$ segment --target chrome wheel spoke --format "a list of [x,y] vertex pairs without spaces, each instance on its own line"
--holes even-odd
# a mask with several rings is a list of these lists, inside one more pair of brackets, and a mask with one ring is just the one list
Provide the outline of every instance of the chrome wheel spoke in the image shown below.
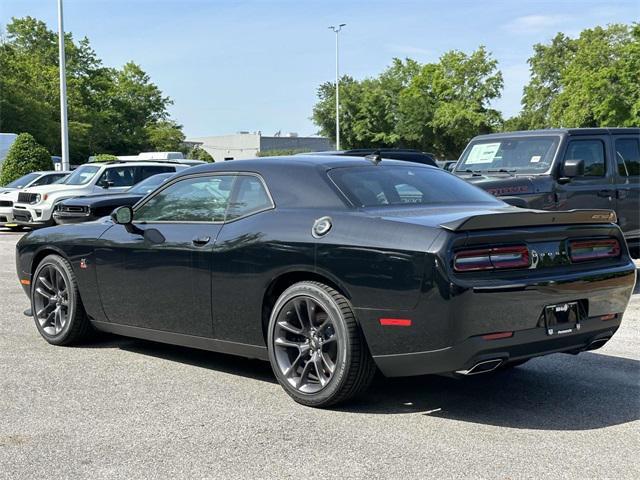
[[332,375],[335,369],[335,364],[327,354],[323,352],[320,353],[320,358],[322,362],[326,368],[330,373]]
[[305,384],[310,372],[313,367],[313,363],[309,360],[304,366],[299,378],[297,380],[296,384],[296,388],[300,389]]
[[300,350],[303,343],[304,342],[296,342],[287,340],[283,338],[276,338],[275,342],[275,345],[282,347],[289,348],[296,348]]
[[303,329],[295,327],[285,320],[286,321],[282,321],[278,322],[278,326],[283,329],[287,331],[296,335],[303,335],[304,333]]

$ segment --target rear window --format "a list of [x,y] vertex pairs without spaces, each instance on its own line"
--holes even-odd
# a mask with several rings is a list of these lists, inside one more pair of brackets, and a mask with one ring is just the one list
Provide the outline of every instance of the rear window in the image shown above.
[[493,196],[480,189],[449,173],[434,168],[402,166],[379,166],[337,168],[330,171],[328,175],[353,204],[363,207],[373,207],[401,205],[430,205],[476,203],[501,204]]

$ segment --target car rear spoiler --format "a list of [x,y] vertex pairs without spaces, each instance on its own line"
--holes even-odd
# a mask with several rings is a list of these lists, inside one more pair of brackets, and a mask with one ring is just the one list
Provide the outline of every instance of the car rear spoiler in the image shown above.
[[441,227],[455,232],[462,231],[480,230],[551,225],[594,224],[608,224],[617,222],[616,212],[609,210],[601,209],[595,210],[580,209],[565,211],[548,211],[526,210],[515,212],[476,215],[441,224]]

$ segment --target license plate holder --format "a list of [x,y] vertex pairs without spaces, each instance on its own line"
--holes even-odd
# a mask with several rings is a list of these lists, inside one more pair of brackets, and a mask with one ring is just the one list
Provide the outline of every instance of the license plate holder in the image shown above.
[[580,330],[581,326],[581,310],[577,301],[556,304],[546,306],[544,310],[545,326],[547,335],[559,335],[568,334]]

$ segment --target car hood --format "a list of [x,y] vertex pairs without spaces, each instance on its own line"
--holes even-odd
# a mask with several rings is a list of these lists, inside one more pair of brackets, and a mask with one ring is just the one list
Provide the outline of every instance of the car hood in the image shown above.
[[17,200],[18,196],[19,190],[15,189],[7,189],[5,190],[0,190],[0,200],[11,201],[15,202]]
[[13,191],[17,191],[19,189],[14,188],[10,188],[4,187],[2,188],[0,188],[0,194],[1,194]]
[[132,204],[144,196],[140,194],[114,193],[111,194],[96,194],[76,197],[63,201],[64,205],[83,206],[95,206],[116,205]]
[[51,184],[47,185],[43,185],[32,187],[25,188],[20,190],[21,192],[36,193],[51,193],[66,190],[77,190],[82,189],[84,192],[87,186],[88,185],[79,186],[75,185],[57,184]]
[[504,196],[523,195],[541,193],[548,193],[552,191],[553,185],[552,178],[548,175],[510,175],[500,174],[496,175],[486,174],[477,175],[473,176],[469,174],[457,174],[466,181],[481,188],[497,197]]

